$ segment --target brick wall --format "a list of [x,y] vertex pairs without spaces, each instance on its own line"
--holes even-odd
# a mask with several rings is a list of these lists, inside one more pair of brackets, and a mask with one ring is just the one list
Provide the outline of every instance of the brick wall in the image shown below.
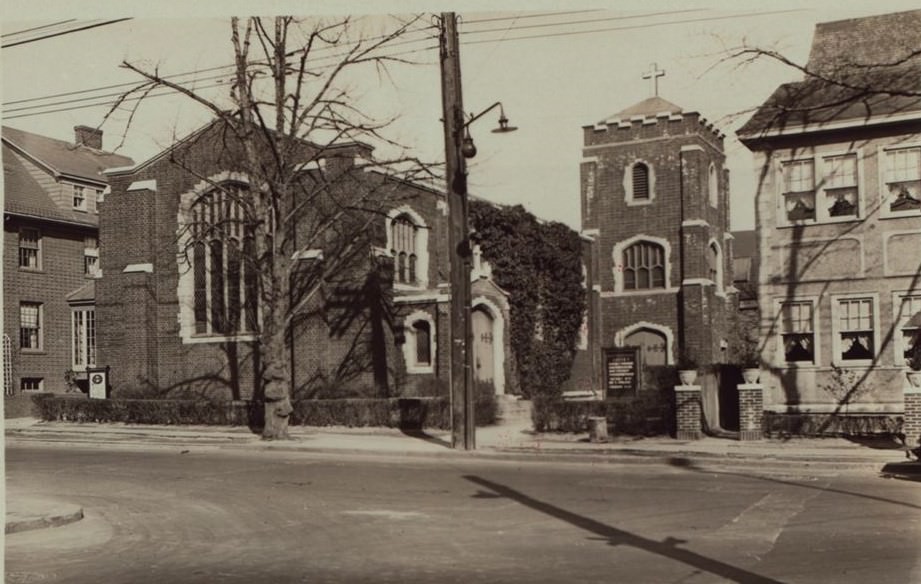
[[904,420],[903,431],[905,435],[906,445],[910,448],[917,448],[921,443],[921,389],[917,388],[906,388],[904,391]]
[[738,385],[740,420],[740,440],[758,440],[762,438],[763,432],[762,428],[763,408],[763,387],[759,384],[742,384]]
[[702,416],[700,386],[676,386],[675,390],[676,398],[676,423],[677,431],[676,438],[680,440],[696,440],[702,436],[701,428]]
[[[84,236],[96,234],[96,228],[89,226],[84,227],[23,218],[11,214],[4,224],[4,333],[10,336],[12,347],[13,391],[19,391],[21,378],[42,378],[45,391],[65,391],[64,372],[72,368],[71,341],[72,330],[71,309],[66,297],[91,281],[84,274]],[[40,351],[22,350],[19,342],[20,302],[34,302],[42,304],[42,347]],[[19,269],[19,227],[37,228],[41,234],[42,269],[38,271]]]

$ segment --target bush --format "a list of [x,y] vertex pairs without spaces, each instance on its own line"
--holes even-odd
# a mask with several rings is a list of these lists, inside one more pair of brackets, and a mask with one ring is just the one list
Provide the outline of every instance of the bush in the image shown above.
[[636,397],[611,399],[603,401],[568,401],[556,399],[538,398],[533,399],[532,419],[536,432],[584,432],[588,430],[588,418],[594,416],[605,416],[615,433],[646,436],[672,434],[674,419],[674,402],[669,392],[643,392]]
[[[46,421],[55,421],[168,425],[199,425],[262,426],[263,408],[259,402],[241,401],[112,399],[103,400],[89,399],[85,396],[74,397],[44,394],[33,398],[38,417]],[[293,425],[320,426],[434,428],[450,429],[450,404],[446,397],[432,398],[349,399],[327,400],[299,400],[292,403],[294,410],[289,421]],[[496,405],[494,396],[482,395],[475,402],[475,417],[478,425],[494,424],[496,419]]]
[[883,414],[842,415],[810,413],[778,413],[766,411],[763,417],[763,426],[765,434],[770,437],[786,437],[795,436],[810,437],[899,435],[904,422],[903,417]]

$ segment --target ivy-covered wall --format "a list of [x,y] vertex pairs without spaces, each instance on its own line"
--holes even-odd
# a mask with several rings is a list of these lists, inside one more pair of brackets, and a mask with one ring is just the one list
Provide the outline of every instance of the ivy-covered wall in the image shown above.
[[469,210],[471,226],[475,231],[474,239],[480,246],[483,258],[492,265],[494,282],[510,294],[511,346],[523,396],[559,396],[563,384],[570,375],[578,336],[586,304],[586,291],[583,285],[582,264],[582,241],[576,231],[559,222],[542,222],[521,206],[499,206],[471,199]]

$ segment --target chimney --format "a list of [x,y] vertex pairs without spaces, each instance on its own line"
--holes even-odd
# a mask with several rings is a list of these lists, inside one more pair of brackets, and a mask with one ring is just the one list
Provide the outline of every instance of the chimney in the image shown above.
[[78,145],[82,145],[99,150],[102,150],[102,140],[103,132],[101,129],[97,129],[86,126],[79,125],[74,127],[75,137],[75,143]]

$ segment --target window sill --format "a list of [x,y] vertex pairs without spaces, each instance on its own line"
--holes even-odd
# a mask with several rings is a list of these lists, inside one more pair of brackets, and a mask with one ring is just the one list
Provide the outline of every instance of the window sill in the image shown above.
[[253,342],[258,340],[258,335],[254,333],[243,333],[236,335],[195,334],[190,337],[183,338],[183,344],[204,344],[213,343],[236,342]]
[[654,196],[650,196],[650,198],[646,199],[625,199],[625,204],[630,207],[635,206],[644,206],[653,204],[654,200]]
[[601,297],[634,297],[652,295],[674,294],[678,292],[679,288],[657,288],[653,289],[631,290],[627,291],[619,290],[611,292],[609,291],[601,291]]
[[851,223],[856,223],[864,221],[864,218],[851,216],[832,219],[812,220],[807,220],[795,222],[786,222],[777,225],[777,229],[790,229],[798,227],[811,226],[829,225]]
[[863,360],[855,360],[851,361],[835,360],[832,362],[834,367],[843,368],[856,368],[867,369],[874,368],[879,364],[872,359],[867,359]]
[[434,366],[423,367],[411,366],[407,368],[407,374],[434,374]]
[[21,266],[17,269],[21,272],[40,274],[41,273],[45,273],[45,270],[42,268],[33,268],[23,267]]
[[880,212],[879,218],[883,220],[890,219],[895,219],[912,218],[916,219],[921,216],[921,210],[911,210],[913,211],[893,212]]
[[32,349],[20,348],[20,353],[24,355],[46,355],[47,351],[43,349]]

